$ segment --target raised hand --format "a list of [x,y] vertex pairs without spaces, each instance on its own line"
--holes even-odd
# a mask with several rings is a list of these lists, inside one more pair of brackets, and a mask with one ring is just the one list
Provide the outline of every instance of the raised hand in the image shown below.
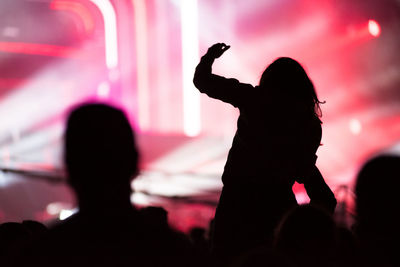
[[208,49],[207,54],[208,55],[214,58],[219,58],[224,52],[230,48],[230,46],[225,44],[226,43],[217,43],[213,45]]

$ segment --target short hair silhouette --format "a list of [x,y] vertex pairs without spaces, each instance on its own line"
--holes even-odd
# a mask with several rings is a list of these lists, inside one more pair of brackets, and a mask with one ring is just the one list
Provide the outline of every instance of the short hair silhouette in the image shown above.
[[36,238],[37,239],[44,235],[48,230],[46,226],[42,223],[37,221],[29,220],[24,220],[22,223],[23,226],[29,231],[32,236],[32,238]]
[[68,118],[65,139],[65,148],[64,153],[66,168],[68,172],[68,181],[71,186],[76,192],[79,200],[105,190],[111,192],[117,190],[130,190],[129,183],[133,177],[138,171],[138,152],[135,143],[135,137],[131,127],[124,113],[119,109],[103,104],[93,103],[91,104],[85,104],[72,111]]
[[[21,257],[21,266],[156,266],[186,266],[190,258],[190,242],[171,229],[166,222],[166,212],[158,210],[150,210],[150,216],[143,215],[131,202],[131,191],[130,181],[138,170],[138,154],[135,144],[134,134],[127,119],[122,111],[116,108],[102,104],[86,104],[72,111],[68,119],[65,140],[65,161],[69,176],[68,181],[76,192],[79,206],[79,211],[75,214],[51,227],[47,235]],[[165,221],[161,224],[158,219]]]
[[299,266],[324,266],[328,263],[330,263],[338,257],[338,242],[336,228],[333,218],[323,210],[318,207],[311,205],[301,205],[291,210],[283,219],[277,230],[275,241],[275,248],[285,254]]
[[297,251],[301,249],[309,250],[324,246],[324,248],[328,247],[335,243],[336,239],[336,227],[333,218],[323,210],[315,206],[307,204],[308,205],[300,205],[294,208],[285,215],[277,229],[275,244],[278,248],[287,249]]
[[398,209],[400,202],[398,195],[398,191],[400,184],[400,157],[396,155],[380,155],[371,159],[363,166],[358,175],[355,187],[356,201],[356,220],[354,229],[360,245],[359,260],[366,266],[400,266],[400,261],[398,255],[398,251],[400,236],[398,213]]

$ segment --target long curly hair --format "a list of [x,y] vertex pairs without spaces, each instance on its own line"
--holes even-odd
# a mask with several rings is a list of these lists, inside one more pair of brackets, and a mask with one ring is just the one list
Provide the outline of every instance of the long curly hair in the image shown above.
[[261,77],[259,85],[261,88],[265,88],[269,95],[270,95],[278,101],[281,99],[285,100],[290,99],[302,104],[309,113],[314,115],[322,123],[320,119],[322,116],[320,105],[326,102],[325,101],[321,102],[318,98],[313,84],[306,73],[303,67],[297,61],[287,57],[281,57],[277,59],[266,68]]

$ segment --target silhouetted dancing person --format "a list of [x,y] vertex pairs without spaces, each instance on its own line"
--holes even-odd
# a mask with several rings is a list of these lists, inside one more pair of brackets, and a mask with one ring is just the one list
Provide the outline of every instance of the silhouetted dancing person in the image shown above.
[[131,181],[138,172],[138,151],[135,144],[134,134],[123,112],[118,109],[102,104],[88,104],[79,107],[72,112],[68,119],[65,137],[65,162],[68,175],[68,182],[76,194],[79,208],[79,212],[51,229],[47,237],[28,253],[24,265],[29,266],[169,266],[184,266],[189,247],[167,227],[160,227],[154,232],[156,222],[148,222],[147,216],[143,216],[131,203]]
[[209,48],[196,68],[194,79],[194,84],[202,93],[231,104],[241,112],[237,122],[237,129],[222,176],[223,188],[215,216],[215,225],[213,243],[213,249],[218,258],[229,258],[241,251],[271,241],[273,229],[283,214],[297,204],[292,188],[295,181],[304,184],[312,203],[323,207],[330,212],[334,211],[336,200],[316,166],[316,152],[319,147],[322,133],[321,126],[319,101],[312,83],[299,63],[289,58],[279,58],[267,67],[262,75],[259,86],[241,83],[235,79],[228,79],[212,73],[212,65],[215,59],[220,57],[229,47],[221,42]]

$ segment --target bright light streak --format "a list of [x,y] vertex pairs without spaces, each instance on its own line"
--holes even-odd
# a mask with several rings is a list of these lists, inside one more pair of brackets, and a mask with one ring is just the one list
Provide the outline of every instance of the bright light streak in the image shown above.
[[199,134],[201,129],[200,106],[200,93],[195,89],[192,81],[195,68],[199,60],[198,19],[198,13],[197,0],[181,0],[181,21],[182,43],[182,53],[183,99],[183,117],[184,133],[189,136],[195,136]]
[[141,129],[147,131],[150,127],[150,118],[149,95],[149,83],[148,64],[148,60],[147,56],[148,54],[147,45],[148,47],[147,38],[147,27],[146,4],[146,0],[132,0],[132,2],[134,13],[135,33],[136,41],[137,74],[137,83],[138,113],[139,125]]
[[56,57],[69,57],[72,55],[77,54],[78,50],[73,48],[62,46],[44,44],[30,43],[8,42],[0,42],[0,51],[2,52],[13,53],[33,55],[49,56]]
[[106,64],[109,69],[115,69],[118,65],[118,50],[117,27],[117,23],[115,10],[113,6],[109,0],[89,0],[97,6],[101,13],[103,17],[105,30],[105,48]]
[[[207,163],[214,159],[225,158],[221,155],[226,155],[226,151],[228,151],[231,144],[231,138],[228,142],[221,138],[215,137],[199,137],[191,140],[170,150],[169,152],[158,158],[149,165],[149,169],[162,170],[171,173],[181,173],[194,171],[201,166],[204,168]],[[217,162],[219,163],[211,173],[220,173],[223,171],[223,167],[225,163],[225,159]]]
[[204,193],[217,188],[221,188],[222,186],[220,179],[214,179],[217,177],[201,177],[190,174],[182,174],[166,175],[162,173],[150,172],[142,174],[132,182],[132,186],[134,189],[134,193],[131,199],[135,204],[148,205],[152,198],[140,192],[145,192],[154,196],[167,196],[171,197],[176,196],[187,196]]
[[[16,156],[26,158],[26,152],[30,155],[33,149],[38,149],[43,147],[47,143],[57,140],[56,136],[61,137],[63,128],[62,115],[67,108],[88,97],[93,97],[93,92],[88,85],[93,83],[99,77],[99,73],[103,73],[105,67],[96,63],[90,68],[85,68],[78,70],[81,63],[71,59],[67,59],[50,65],[38,71],[22,83],[21,86],[9,91],[7,97],[3,98],[0,107],[0,125],[5,129],[17,129],[22,134],[20,140],[16,143],[12,142],[10,131],[0,131],[0,157],[9,154],[5,152],[9,149],[12,159]],[[54,132],[52,126],[56,121],[60,124]],[[34,154],[40,157],[41,153]],[[17,156],[14,154],[22,152]],[[50,125],[52,129],[47,129]]]
[[378,23],[374,20],[369,20],[368,23],[368,28],[369,32],[372,36],[377,37],[380,35],[381,31],[381,29]]

